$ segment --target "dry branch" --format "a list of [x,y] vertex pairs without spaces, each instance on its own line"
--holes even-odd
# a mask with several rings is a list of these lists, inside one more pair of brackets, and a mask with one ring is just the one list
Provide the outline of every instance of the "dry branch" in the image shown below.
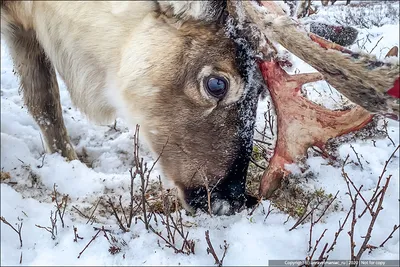
[[[357,187],[346,172],[344,168],[350,155],[347,155],[342,167],[342,175],[346,182],[348,193],[351,202],[351,206],[347,213],[347,214],[342,224],[339,220],[339,228],[335,233],[334,239],[330,245],[326,243],[319,257],[319,262],[323,265],[327,261],[337,242],[337,240],[350,216],[352,217],[348,233],[350,244],[350,260],[353,262],[359,262],[364,252],[368,250],[371,251],[379,247],[373,245],[369,244],[370,239],[372,235],[374,225],[383,207],[382,206],[385,195],[391,179],[392,175],[388,176],[383,185],[383,176],[387,169],[387,166],[399,148],[399,145],[389,157],[384,166],[381,175],[379,176],[375,191],[371,198],[367,201],[365,197],[362,194],[361,190],[363,186]],[[364,214],[368,209],[371,217],[368,227],[364,236],[362,236],[363,240],[361,244],[356,245],[354,233],[358,220],[365,215]],[[359,199],[362,199],[364,204],[366,207],[362,213],[357,216],[357,212],[356,210]],[[378,246],[382,248],[385,244],[399,228],[399,225],[394,225],[393,229],[387,238]],[[319,242],[315,243],[314,250],[316,250]],[[314,222],[312,222],[310,227],[312,228]],[[352,190],[353,187],[354,193]]]
[[265,222],[271,213],[274,209],[271,209],[271,205],[273,204],[270,203],[265,217],[263,221],[264,222]]
[[398,145],[394,151],[392,153],[388,159],[387,161],[386,159],[384,166],[380,175],[375,189],[373,195],[363,211],[359,216],[360,219],[363,216],[367,210],[372,210],[377,202],[378,201],[376,201],[382,192],[380,189],[380,185],[384,175],[386,173],[388,165],[393,158],[395,154],[400,147],[400,145]]
[[[162,231],[156,231],[149,223],[149,229],[165,242],[167,244],[164,246],[174,249],[174,253],[191,254],[195,254],[195,244],[194,240],[188,238],[189,236],[189,231],[185,232],[183,222],[182,215],[180,211],[178,210],[175,212],[176,218],[171,214],[171,203],[170,196],[163,191],[162,185],[160,180],[160,188],[163,205],[163,214],[155,214],[159,216],[162,225],[164,226],[167,233],[166,238],[162,233]],[[182,241],[182,245],[179,247],[177,243],[179,237]]]
[[[19,224],[17,223],[16,222],[17,228],[16,228],[10,223],[4,218],[6,217],[0,216],[0,221],[7,225],[12,229],[18,234],[20,244],[20,248],[22,248],[23,243],[22,240],[22,228],[23,224],[22,220]],[[21,257],[22,259],[22,255],[21,253]]]
[[79,240],[77,239],[83,239],[83,237],[80,237],[78,234],[77,229],[78,231],[77,227],[73,226],[74,236],[74,237],[73,241],[76,242]]
[[112,209],[112,213],[115,217],[117,220],[118,225],[123,232],[127,232],[130,230],[126,228],[123,223],[122,220],[118,214],[117,209],[115,207],[113,202],[111,198],[109,198],[107,202],[111,208]]
[[[150,176],[155,166],[161,157],[165,148],[168,145],[169,137],[166,142],[163,146],[157,158],[151,166],[152,167],[148,168],[147,164],[142,157],[139,156],[139,134],[140,126],[136,124],[136,128],[134,136],[134,158],[135,170],[133,175],[131,171],[131,177],[136,177],[137,174],[140,179],[141,185],[140,189],[141,195],[141,206],[143,214],[143,221],[145,225],[146,230],[149,230],[149,225],[148,214],[146,205],[147,201],[146,198],[146,194],[149,183]],[[133,185],[133,178],[131,178],[131,189]],[[131,198],[133,193],[131,192]],[[131,223],[131,218],[130,221]]]
[[222,255],[221,260],[220,260],[215,251],[210,239],[209,232],[209,230],[206,230],[205,233],[205,237],[207,244],[207,253],[212,255],[215,261],[215,264],[219,266],[217,267],[222,267],[223,265],[223,261],[226,255],[227,250],[229,247],[225,239],[224,242],[224,247],[220,246],[220,248],[224,250]]
[[103,232],[103,229],[99,229],[96,233],[86,245],[83,249],[79,254],[77,258],[79,259],[84,252],[89,246],[97,237],[102,230]]
[[90,215],[86,223],[87,225],[92,219],[92,225],[95,219],[94,214],[97,209],[98,206],[102,199],[102,197],[100,197],[98,201],[96,203],[93,210]]
[[[155,166],[158,162],[169,140],[167,140],[157,158],[149,168],[147,162],[144,161],[143,157],[140,157],[139,152],[140,148],[139,143],[139,134],[140,126],[136,125],[134,136],[134,147],[133,156],[134,166],[129,170],[130,176],[130,198],[129,205],[127,209],[124,208],[122,202],[122,196],[119,196],[118,206],[115,205],[111,198],[108,199],[107,204],[111,207],[112,213],[117,220],[120,229],[125,232],[129,231],[129,230],[132,225],[133,218],[139,210],[143,215],[142,217],[136,218],[136,220],[140,219],[144,223],[146,230],[149,230],[149,224],[152,217],[156,219],[153,211],[149,210],[150,206],[147,199],[147,194],[150,176]],[[134,181],[137,176],[140,180],[140,197],[135,196]],[[122,211],[122,215],[118,214]],[[123,219],[125,219],[125,225]]]
[[74,206],[71,207],[78,212],[81,216],[87,219],[88,219],[90,218],[86,215],[76,207]]
[[394,233],[400,228],[400,225],[394,225],[393,229],[391,233],[389,235],[379,246],[379,247],[383,247],[388,240],[392,238]]
[[[323,199],[321,199],[317,198],[317,203],[311,207],[309,211],[308,212],[308,208],[311,204],[311,199],[309,200],[308,201],[306,205],[303,213],[298,219],[294,225],[288,230],[291,231],[297,228],[297,226],[301,225],[310,215],[311,217],[311,228],[322,219],[326,212],[336,199],[339,192],[338,190],[334,197],[333,196],[330,200],[325,206],[322,211],[319,215],[315,222],[313,220],[313,213],[318,210],[319,206],[323,203]],[[312,230],[313,229],[309,230],[312,231]]]
[[[51,211],[50,216],[50,218],[51,226],[47,227],[42,226],[35,224],[36,227],[40,228],[45,230],[51,234],[51,238],[54,240],[56,238],[57,234],[57,211],[55,212]],[[54,218],[53,216],[54,214]]]
[[63,229],[65,225],[64,222],[64,216],[68,200],[69,195],[63,195],[62,198],[61,202],[58,201],[58,197],[59,193],[56,189],[56,185],[54,182],[53,189],[53,201],[57,202],[56,203],[56,212],[54,213],[58,214],[62,225],[62,227]]

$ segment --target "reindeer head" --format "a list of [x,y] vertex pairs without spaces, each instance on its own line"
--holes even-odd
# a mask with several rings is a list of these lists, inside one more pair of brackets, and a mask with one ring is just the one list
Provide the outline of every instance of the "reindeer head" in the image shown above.
[[176,16],[170,17],[166,13],[149,15],[139,26],[123,52],[121,66],[119,74],[124,92],[122,97],[126,107],[126,113],[132,123],[140,123],[140,132],[156,155],[162,153],[159,163],[167,179],[173,180],[179,189],[182,202],[190,209],[208,209],[208,188],[211,198],[211,208],[213,213],[228,214],[243,206],[245,199],[245,190],[246,174],[252,148],[253,129],[258,98],[261,88],[256,82],[251,83],[249,68],[252,60],[245,60],[242,48],[234,43],[225,33],[225,28],[214,21],[185,19],[177,21]]

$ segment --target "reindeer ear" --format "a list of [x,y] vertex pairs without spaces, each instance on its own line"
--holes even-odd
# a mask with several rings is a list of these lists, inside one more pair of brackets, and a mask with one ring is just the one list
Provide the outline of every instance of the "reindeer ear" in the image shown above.
[[226,1],[216,0],[212,0],[208,1],[157,1],[161,12],[167,17],[176,19],[176,20],[184,22],[188,20],[195,20],[216,21],[220,18],[226,7]]
[[397,46],[393,46],[395,47],[392,47],[386,55],[385,58],[390,57],[398,57],[398,50],[399,50]]

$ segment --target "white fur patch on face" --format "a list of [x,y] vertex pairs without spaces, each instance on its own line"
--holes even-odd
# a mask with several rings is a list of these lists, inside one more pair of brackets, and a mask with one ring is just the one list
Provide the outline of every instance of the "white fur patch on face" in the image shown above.
[[244,84],[239,77],[234,77],[227,73],[215,70],[212,66],[204,66],[200,72],[197,78],[199,83],[200,83],[200,87],[201,95],[206,99],[213,102],[218,103],[218,99],[210,95],[205,88],[203,83],[205,78],[211,75],[222,77],[228,80],[229,84],[228,90],[226,94],[220,102],[224,105],[229,105],[236,102],[240,100],[244,92]]

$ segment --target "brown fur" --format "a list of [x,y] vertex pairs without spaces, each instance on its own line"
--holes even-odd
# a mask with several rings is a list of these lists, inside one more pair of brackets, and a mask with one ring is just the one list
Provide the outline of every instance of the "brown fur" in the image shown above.
[[[239,117],[240,102],[244,94],[245,83],[236,63],[236,48],[232,41],[224,35],[224,31],[212,18],[220,16],[221,12],[214,12],[212,17],[204,18],[202,10],[212,10],[202,2],[165,2],[143,1],[114,2],[100,1],[89,2],[37,1],[3,1],[1,7],[2,33],[9,47],[20,77],[26,105],[41,128],[50,152],[58,151],[69,160],[76,159],[63,122],[55,71],[56,69],[65,82],[75,105],[93,121],[105,123],[114,120],[116,116],[122,116],[130,126],[141,124],[141,135],[157,156],[167,142],[160,161],[164,174],[179,186],[184,203],[195,197],[198,188],[204,187],[204,174],[211,187],[220,183],[227,188],[218,190],[219,197],[225,189],[230,198],[238,198],[230,193],[234,186],[240,186],[239,192],[244,192],[244,181],[248,163],[247,147],[251,146],[251,133],[245,141],[239,134],[246,125]],[[220,101],[207,93],[202,80],[210,74],[222,76],[229,80],[229,91]]]
[[[20,81],[25,103],[33,117],[40,127],[44,136],[47,146],[48,151],[52,153],[58,152],[70,160],[78,159],[69,140],[62,116],[58,84],[56,78],[56,74],[54,68],[41,47],[36,38],[35,33],[29,26],[17,22],[17,20],[7,29],[13,33],[6,36],[6,41],[10,46],[11,55],[14,61],[14,66],[20,77]],[[15,8],[16,6],[9,3],[5,7]]]

